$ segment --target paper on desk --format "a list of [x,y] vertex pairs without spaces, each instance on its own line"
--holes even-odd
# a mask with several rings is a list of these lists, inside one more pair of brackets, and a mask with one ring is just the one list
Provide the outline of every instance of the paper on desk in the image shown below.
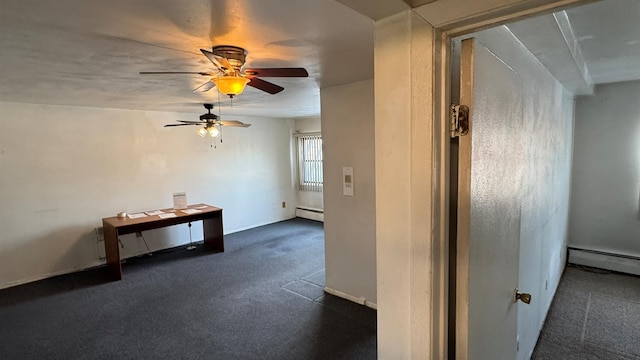
[[200,206],[196,206],[193,208],[198,209],[204,209],[210,207],[206,205],[202,205]]
[[177,193],[173,193],[174,209],[182,209],[187,208],[187,203],[186,192],[175,192]]
[[178,216],[174,213],[162,213],[157,215],[159,216],[159,217],[163,219],[168,218],[172,218]]
[[143,213],[136,213],[134,214],[130,214],[126,215],[131,219],[133,219],[140,218],[148,216],[147,215]]
[[188,208],[189,209],[183,209],[179,210],[186,214],[192,214],[201,212],[201,210]]
[[164,212],[160,210],[157,210],[153,211],[147,211],[144,213],[150,216],[164,214]]

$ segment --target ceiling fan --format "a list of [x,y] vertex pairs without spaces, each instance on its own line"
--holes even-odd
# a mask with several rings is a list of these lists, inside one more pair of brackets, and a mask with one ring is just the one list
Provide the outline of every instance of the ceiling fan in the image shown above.
[[210,77],[210,80],[193,90],[194,91],[207,91],[217,86],[218,90],[222,93],[231,97],[242,93],[246,85],[266,92],[270,94],[276,94],[285,89],[275,84],[261,79],[260,77],[308,77],[308,73],[305,68],[298,67],[276,68],[244,68],[248,52],[243,48],[235,46],[225,45],[219,46],[214,46],[211,51],[201,49],[202,54],[206,56],[215,66],[215,71],[211,72],[140,72],[140,74],[195,74]]
[[219,137],[221,134],[221,129],[223,126],[230,127],[248,127],[252,125],[233,120],[220,120],[218,115],[212,114],[210,110],[214,109],[212,104],[203,104],[208,113],[199,116],[200,121],[178,120],[179,124],[168,124],[163,127],[190,126],[194,125],[203,127],[198,130],[198,134],[203,137],[208,135],[213,138]]

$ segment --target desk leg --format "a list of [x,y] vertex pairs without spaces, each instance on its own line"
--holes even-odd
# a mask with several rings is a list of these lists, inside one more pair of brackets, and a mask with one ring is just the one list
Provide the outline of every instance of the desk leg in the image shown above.
[[122,271],[120,258],[119,253],[118,240],[118,236],[117,232],[115,228],[109,225],[103,223],[103,230],[104,238],[105,250],[107,261],[107,266],[108,270],[116,280],[122,280]]
[[212,218],[203,219],[204,245],[210,250],[217,252],[224,252],[223,230],[222,213],[221,211],[213,214]]

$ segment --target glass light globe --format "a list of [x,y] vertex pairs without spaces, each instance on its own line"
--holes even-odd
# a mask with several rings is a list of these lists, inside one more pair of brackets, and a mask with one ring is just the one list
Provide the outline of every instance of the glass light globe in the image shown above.
[[241,76],[231,75],[224,75],[219,77],[211,79],[215,84],[220,92],[231,97],[242,93],[246,85],[250,80]]
[[215,138],[216,137],[220,136],[220,131],[216,125],[213,126],[208,129],[208,131],[210,136]]

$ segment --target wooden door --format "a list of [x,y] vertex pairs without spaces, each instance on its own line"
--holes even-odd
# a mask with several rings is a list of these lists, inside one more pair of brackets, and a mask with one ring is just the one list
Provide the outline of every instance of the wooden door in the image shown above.
[[462,40],[460,67],[460,103],[470,107],[470,129],[467,135],[459,138],[457,177],[457,213],[455,295],[455,354],[457,360],[474,359],[511,360],[517,357],[517,305],[514,301],[514,290],[518,286],[521,189],[523,151],[521,138],[523,79],[489,50],[475,39]]

